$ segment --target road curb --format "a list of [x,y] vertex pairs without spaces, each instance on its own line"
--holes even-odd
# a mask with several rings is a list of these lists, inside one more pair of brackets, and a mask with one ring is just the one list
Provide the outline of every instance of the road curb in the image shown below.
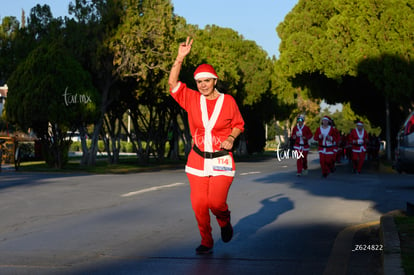
[[344,275],[348,274],[349,266],[350,262],[349,262],[353,247],[353,241],[355,236],[357,232],[365,228],[373,226],[378,225],[378,220],[360,224],[349,226],[344,229],[338,234],[336,238],[326,267],[323,274],[325,275],[329,275],[333,274],[338,275]]
[[328,275],[332,274],[341,275],[347,275],[347,270],[350,251],[352,250],[352,241],[354,237],[355,233],[360,228],[357,226],[350,226],[341,231],[337,236],[334,243],[327,265],[324,271],[323,275]]
[[383,244],[384,245],[383,250],[382,258],[384,275],[404,275],[405,273],[402,267],[401,256],[401,252],[400,241],[396,225],[394,220],[394,216],[392,212],[383,215],[380,219],[380,237]]

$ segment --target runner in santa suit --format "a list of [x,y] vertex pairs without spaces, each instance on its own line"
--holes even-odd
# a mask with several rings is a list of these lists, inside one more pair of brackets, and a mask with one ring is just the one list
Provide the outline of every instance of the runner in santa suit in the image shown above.
[[190,183],[191,192],[190,196],[192,205],[198,225],[201,237],[201,244],[196,249],[197,254],[211,254],[214,243],[210,221],[210,210],[214,214],[221,229],[221,235],[223,242],[229,242],[233,235],[233,229],[230,220],[230,213],[227,203],[227,195],[235,174],[235,164],[231,150],[235,140],[244,130],[244,122],[234,98],[229,95],[220,93],[215,87],[218,77],[213,67],[207,64],[202,64],[195,70],[194,75],[198,91],[193,90],[178,80],[183,60],[190,52],[193,41],[188,37],[186,42],[180,44],[178,54],[169,76],[169,84],[172,96],[188,114],[188,120],[193,141],[193,148],[189,154],[185,170]]
[[352,147],[351,136],[352,128],[347,135],[346,133],[345,139],[346,143],[345,147],[346,149],[346,157],[348,161],[348,163],[351,163],[352,161]]
[[340,139],[340,134],[338,130],[335,125],[334,120],[331,118],[330,124],[332,128],[335,142],[334,140],[333,144],[334,148],[333,149],[334,155],[331,162],[330,167],[331,172],[335,172],[336,170],[335,164],[337,159],[338,159],[338,155]]
[[298,156],[297,163],[297,176],[306,175],[308,171],[307,158],[310,146],[308,142],[312,137],[313,135],[309,127],[304,124],[304,116],[299,116],[297,119],[297,125],[293,128],[292,133],[292,139],[294,140],[294,144],[293,149],[299,152],[297,155]]
[[365,159],[365,155],[367,150],[367,145],[369,140],[368,138],[368,134],[364,129],[364,124],[360,121],[359,120],[356,124],[356,128],[351,130],[350,137],[350,141],[352,145],[352,155],[353,171],[356,173],[360,174]]
[[321,126],[316,129],[314,136],[314,140],[318,142],[318,148],[320,160],[320,163],[322,171],[322,175],[325,179],[331,171],[331,167],[334,156],[334,143],[338,141],[336,139],[336,134],[333,129],[329,124],[331,120],[327,115],[322,118]]

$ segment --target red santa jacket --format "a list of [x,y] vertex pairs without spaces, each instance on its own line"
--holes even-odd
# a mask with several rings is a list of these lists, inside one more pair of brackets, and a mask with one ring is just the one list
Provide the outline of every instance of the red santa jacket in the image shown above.
[[334,140],[335,140],[334,143],[334,152],[337,152],[338,150],[339,145],[340,141],[340,133],[338,129],[334,127],[332,128],[333,132],[334,137],[335,135]]
[[[172,97],[179,103],[181,107],[187,111],[190,130],[193,139],[193,143],[202,151],[209,152],[221,151],[220,144],[229,137],[233,128],[237,128],[244,131],[244,121],[241,115],[238,107],[233,97],[229,95],[220,93],[218,98],[214,100],[208,100],[198,92],[187,87],[185,83],[180,82],[171,92]],[[229,155],[214,159],[204,158],[193,150],[189,153],[185,172],[199,176],[212,176],[219,175],[234,176],[235,172],[235,166],[233,156],[231,151]]]
[[305,125],[304,124],[301,128],[298,123],[293,129],[292,133],[292,137],[294,141],[294,145],[293,148],[297,150],[300,150],[309,151],[309,142],[308,144],[309,139],[311,139],[313,135],[309,127]]
[[318,142],[318,147],[319,153],[328,154],[334,154],[334,144],[337,143],[337,136],[333,128],[334,127],[329,126],[326,128],[321,127],[323,126],[319,126],[315,132],[314,136],[314,140]]
[[364,152],[367,150],[367,146],[368,142],[369,141],[367,132],[363,128],[360,132],[358,129],[352,129],[352,130],[349,136],[349,141],[352,146],[352,151],[355,152]]

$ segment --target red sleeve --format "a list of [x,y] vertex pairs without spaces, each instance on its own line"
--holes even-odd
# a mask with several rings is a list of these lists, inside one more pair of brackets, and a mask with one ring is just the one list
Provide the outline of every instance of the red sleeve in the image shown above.
[[312,133],[309,127],[306,126],[305,128],[306,130],[305,137],[308,139],[312,138]]
[[189,88],[187,86],[185,83],[179,82],[179,83],[176,88],[175,88],[171,91],[171,95],[177,102],[182,108],[188,112],[191,103],[196,102],[195,98],[199,97],[200,94],[196,91]]
[[357,139],[356,137],[355,139],[356,133],[355,129],[351,129],[353,130],[351,131],[349,140],[351,144],[352,144],[354,140],[358,140]]
[[338,129],[334,128],[333,127],[334,134],[333,134],[335,142],[338,143],[339,143],[340,139],[340,137]]
[[296,138],[296,135],[297,129],[296,125],[295,125],[292,130],[291,138],[292,136],[292,138]]
[[314,139],[315,141],[319,141],[320,129],[319,127],[318,127],[315,132],[314,137]]

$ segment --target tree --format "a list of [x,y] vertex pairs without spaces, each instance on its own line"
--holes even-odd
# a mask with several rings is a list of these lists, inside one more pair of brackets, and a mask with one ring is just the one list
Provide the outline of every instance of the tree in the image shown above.
[[355,128],[356,123],[359,119],[364,122],[364,128],[371,134],[379,135],[381,131],[380,127],[374,128],[366,117],[358,115],[351,109],[350,103],[344,103],[341,111],[336,111],[332,114],[328,109],[324,110],[321,110],[320,114],[311,119],[306,122],[309,127],[314,131],[320,126],[321,119],[326,115],[330,116],[334,120],[335,126],[342,134],[348,134],[351,129]]
[[[81,162],[82,165],[95,165],[98,148],[98,141],[99,137],[102,133],[105,115],[108,107],[117,96],[113,93],[119,80],[119,75],[116,74],[114,63],[114,54],[109,47],[109,42],[115,33],[120,22],[123,11],[123,1],[113,0],[76,0],[75,3],[71,3],[69,7],[69,13],[74,15],[74,18],[66,19],[66,36],[65,43],[75,57],[82,65],[84,69],[88,71],[92,78],[93,84],[100,96],[99,116],[94,122],[93,132],[91,136],[91,146],[87,149],[86,142],[82,139],[82,144],[83,156]],[[80,129],[80,133],[86,133],[86,126]]]
[[259,152],[263,150],[265,145],[265,122],[272,119],[276,110],[277,102],[271,91],[272,86],[271,79],[273,63],[264,50],[259,47],[255,42],[246,40],[234,30],[227,28],[223,28],[213,25],[208,25],[202,31],[195,26],[188,27],[187,29],[179,29],[176,44],[183,41],[188,34],[194,38],[191,54],[186,59],[180,77],[185,82],[192,88],[197,89],[193,77],[193,72],[198,65],[204,63],[209,63],[215,68],[219,76],[221,88],[221,92],[229,93],[235,98],[246,123],[246,130],[245,135],[241,137],[242,140],[249,139],[248,146],[249,152]]
[[37,5],[31,9],[27,25],[25,22],[25,14],[22,10],[22,23],[20,24],[16,18],[11,16],[5,17],[2,21],[2,25],[0,28],[0,53],[2,58],[0,60],[0,82],[6,82],[10,75],[21,61],[25,60],[29,53],[41,43],[46,40],[52,41],[60,36],[63,22],[60,18],[58,19],[53,18],[49,5]]
[[28,55],[26,60],[20,64],[8,80],[9,92],[5,108],[8,121],[18,124],[24,130],[31,128],[41,140],[43,145],[43,152],[49,165],[58,168],[62,168],[67,160],[67,154],[70,141],[68,132],[78,128],[80,123],[87,123],[95,119],[96,109],[96,104],[99,103],[89,75],[71,55],[60,42],[54,42],[41,45]]
[[29,17],[28,24],[27,28],[29,32],[35,40],[39,40],[43,38],[49,38],[51,35],[51,30],[50,26],[54,20],[52,13],[48,5],[42,5],[38,4],[32,8]]
[[305,87],[294,87],[290,81],[287,73],[283,71],[279,60],[274,61],[274,72],[272,75],[272,92],[276,97],[279,103],[277,107],[277,112],[275,112],[275,120],[285,121],[285,139],[287,139],[293,126],[296,125],[296,120],[299,115],[303,115],[306,116],[306,121],[312,120],[315,116],[319,114],[320,104],[321,99],[313,98],[312,94],[309,88]]
[[[136,85],[132,91],[123,90],[120,98],[122,105],[126,107],[133,119],[135,135],[131,138],[137,150],[137,156],[142,162],[147,162],[151,152],[158,158],[162,159],[167,138],[169,112],[167,81],[167,75],[171,62],[171,48],[175,23],[172,4],[167,0],[145,1],[137,0],[125,2],[125,12],[115,34],[111,39],[109,45],[114,55],[114,63],[116,67],[116,72],[122,80],[130,83],[134,80]],[[122,119],[122,114],[118,113],[118,120]]]
[[[313,94],[326,98],[329,102],[342,101],[351,103],[352,107],[387,129],[387,143],[390,144],[390,123],[383,123],[390,120],[388,115],[385,121],[378,111],[378,106],[391,106],[392,110],[413,108],[413,84],[412,75],[413,37],[410,31],[413,26],[412,16],[414,7],[412,0],[399,0],[377,1],[372,0],[354,1],[308,1],[300,0],[293,10],[286,16],[285,21],[278,26],[277,31],[282,40],[280,48],[280,65],[292,80],[295,86],[306,86],[311,88]],[[386,109],[389,114],[391,109]]]
[[8,16],[3,18],[0,27],[0,54],[2,58],[0,60],[0,85],[4,84],[11,73],[15,68],[11,65],[14,64],[13,44],[19,30],[19,23],[15,17]]

